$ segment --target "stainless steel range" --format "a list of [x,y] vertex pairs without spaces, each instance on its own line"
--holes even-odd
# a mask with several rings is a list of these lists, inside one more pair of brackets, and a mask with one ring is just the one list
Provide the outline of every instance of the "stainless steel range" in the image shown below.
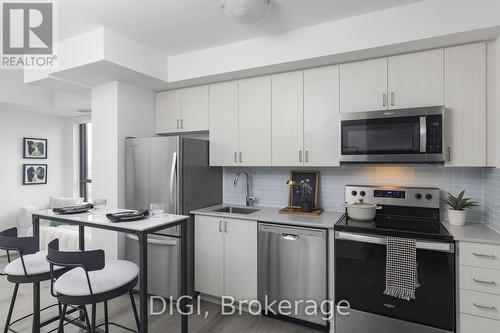
[[[422,333],[455,332],[455,259],[453,238],[440,222],[439,205],[439,190],[434,188],[418,188],[362,186],[345,186],[345,202],[352,202],[362,198],[367,202],[383,206],[372,222],[357,222],[346,217],[335,225],[335,301],[337,305],[344,306],[349,303],[349,315],[335,314],[336,333],[373,332],[396,333]],[[419,286],[416,290],[416,299],[409,301],[385,295],[386,243],[388,236],[416,239],[418,274]]]

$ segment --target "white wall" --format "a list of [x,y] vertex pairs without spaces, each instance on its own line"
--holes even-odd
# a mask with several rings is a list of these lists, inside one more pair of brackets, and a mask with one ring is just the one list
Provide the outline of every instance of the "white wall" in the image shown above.
[[285,32],[177,55],[168,58],[168,83],[239,71],[243,71],[280,64],[298,62],[316,58],[338,56],[363,50],[373,50],[381,47],[419,41],[429,41],[436,38],[442,38],[442,44],[453,42],[458,43],[465,42],[454,39],[453,35],[484,29],[497,29],[500,24],[500,1],[494,0],[474,1],[470,0],[426,0],[406,5],[297,29]]
[[[93,144],[92,157],[93,192],[94,198],[106,198],[110,209],[123,208],[125,203],[125,194],[124,190],[125,176],[125,138],[130,136],[139,137],[149,137],[154,135],[154,92],[119,82],[110,82],[92,88],[92,140]],[[115,232],[98,231],[93,233],[93,247],[105,249],[107,258],[121,257],[123,241]]]
[[118,109],[119,107],[118,120],[118,200],[119,207],[125,207],[125,141],[126,137],[151,137],[155,135],[155,94],[150,91],[123,83],[119,83],[118,88],[119,98]]
[[94,198],[107,198],[109,208],[124,207],[125,202],[124,189],[125,138],[129,136],[142,137],[149,137],[155,135],[154,128],[154,93],[150,91],[119,82],[112,82],[92,88],[93,164],[92,169]]
[[[48,115],[42,113],[13,110],[0,109],[0,145],[1,149],[0,170],[0,230],[17,225],[17,213],[21,206],[33,204],[40,205],[48,204],[49,196],[72,196],[73,158],[73,122],[70,118]],[[37,163],[48,164],[48,171],[47,175],[48,185],[22,185],[22,163]],[[23,137],[48,138],[48,160],[23,159]]]

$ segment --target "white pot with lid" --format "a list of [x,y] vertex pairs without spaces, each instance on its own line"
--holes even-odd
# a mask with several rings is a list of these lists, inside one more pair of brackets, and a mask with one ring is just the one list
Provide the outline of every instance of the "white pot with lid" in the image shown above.
[[365,203],[363,199],[359,199],[358,202],[349,203],[345,205],[347,209],[347,213],[350,218],[357,221],[370,221],[374,219],[376,215],[376,211],[382,209],[382,207],[374,204]]

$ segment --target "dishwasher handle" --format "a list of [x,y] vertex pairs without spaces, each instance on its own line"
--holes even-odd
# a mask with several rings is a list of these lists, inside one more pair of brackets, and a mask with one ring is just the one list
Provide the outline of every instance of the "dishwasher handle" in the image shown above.
[[282,233],[281,232],[281,237],[286,240],[290,240],[294,241],[299,239],[300,237],[300,236],[296,234]]
[[[274,224],[266,223],[259,222],[258,227],[258,233],[274,233],[278,234],[280,238],[291,240],[298,240],[302,238],[327,238],[326,230],[317,228],[306,227],[292,226],[286,226]],[[293,237],[286,237],[291,236]]]

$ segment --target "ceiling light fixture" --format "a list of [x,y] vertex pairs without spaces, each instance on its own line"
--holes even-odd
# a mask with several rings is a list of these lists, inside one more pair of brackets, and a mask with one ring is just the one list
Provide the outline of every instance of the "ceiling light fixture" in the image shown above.
[[252,24],[260,22],[270,16],[272,9],[271,0],[225,0],[221,6],[221,9],[224,15],[231,20],[241,24]]

